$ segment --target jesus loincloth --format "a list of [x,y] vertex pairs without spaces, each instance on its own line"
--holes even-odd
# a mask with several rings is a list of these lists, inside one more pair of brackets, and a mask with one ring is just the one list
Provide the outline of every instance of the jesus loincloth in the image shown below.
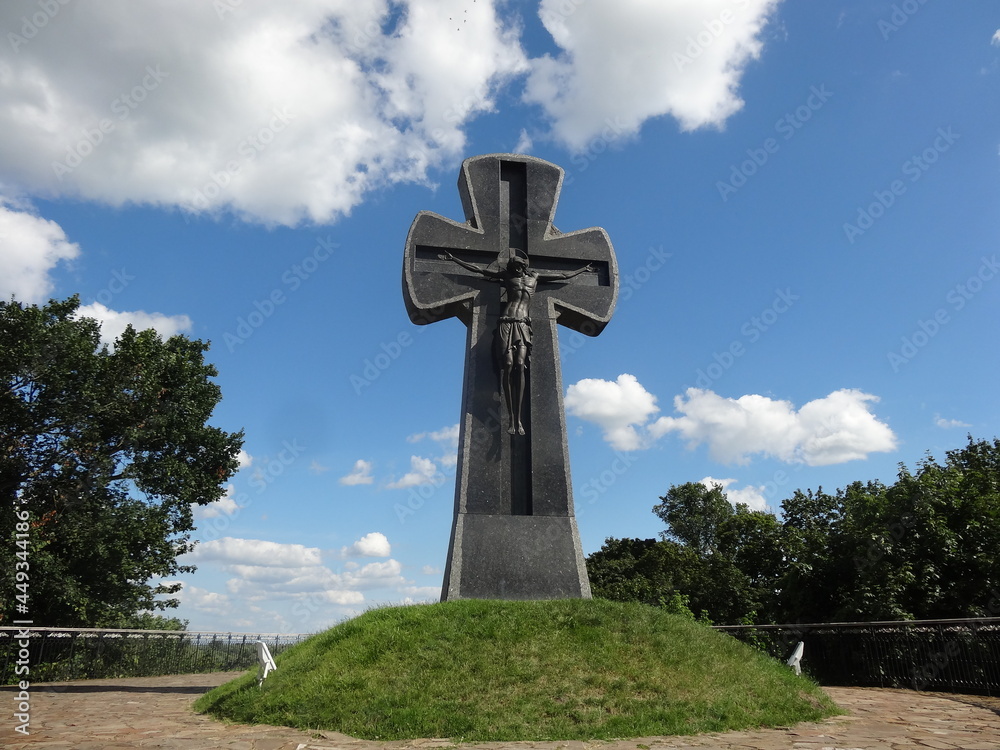
[[502,315],[499,320],[496,336],[496,340],[498,353],[503,357],[508,353],[522,346],[526,348],[529,355],[532,344],[532,334],[530,318],[514,318]]

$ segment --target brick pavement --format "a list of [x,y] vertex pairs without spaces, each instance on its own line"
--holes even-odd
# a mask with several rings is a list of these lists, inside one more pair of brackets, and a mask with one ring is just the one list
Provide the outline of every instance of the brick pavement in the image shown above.
[[[231,725],[191,712],[190,706],[197,696],[235,676],[231,673],[85,681],[32,686],[30,736],[15,733],[12,710],[16,693],[9,688],[0,689],[0,746],[9,750],[217,750],[432,750],[457,747],[452,741],[430,739],[382,743],[359,740],[333,732],[305,732],[283,727]],[[921,748],[972,750],[1000,750],[1000,701],[963,696],[858,688],[827,688],[832,698],[850,715],[784,728],[679,737],[641,738],[617,741],[488,743],[460,746],[485,750],[673,750],[683,748],[710,750],[910,750]]]

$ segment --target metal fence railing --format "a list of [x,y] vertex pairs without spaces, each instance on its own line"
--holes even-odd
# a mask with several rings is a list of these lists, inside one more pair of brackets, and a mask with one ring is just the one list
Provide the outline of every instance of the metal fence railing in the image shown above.
[[719,630],[757,647],[780,659],[787,659],[798,641],[805,643],[802,670],[824,685],[863,686],[908,688],[917,690],[1000,695],[1000,618],[967,619],[742,626],[714,626]]
[[0,627],[0,686],[18,681],[17,665],[27,663],[32,683],[85,679],[163,675],[249,669],[257,664],[256,640],[265,642],[273,656],[306,638],[309,634],[251,634],[178,631],[63,628],[30,628]]
[[[882,622],[820,623],[746,626],[713,626],[782,660],[786,660],[799,640],[804,642],[802,670],[824,685],[894,687],[921,690],[1000,695],[1000,617],[990,618]],[[255,641],[264,641],[274,656],[306,638],[308,634],[245,634],[220,632],[0,627],[0,685],[12,684],[18,679],[15,671],[19,661],[29,663],[31,683],[83,679],[161,675],[250,669],[257,664]]]

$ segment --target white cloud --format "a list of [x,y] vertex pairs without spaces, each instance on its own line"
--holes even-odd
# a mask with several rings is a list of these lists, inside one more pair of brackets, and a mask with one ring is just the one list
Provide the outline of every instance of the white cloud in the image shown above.
[[990,42],[995,45],[1000,46],[1000,28],[994,34]]
[[734,506],[744,504],[754,511],[770,511],[765,495],[766,486],[746,486],[738,489],[730,487],[738,480],[732,478],[718,479],[708,476],[700,480],[701,484],[710,489],[715,485],[721,485],[730,503]]
[[[226,537],[222,539],[200,543],[183,561],[220,568],[231,576],[225,582],[225,594],[194,593],[182,599],[182,608],[190,604],[200,610],[218,615],[227,615],[219,627],[234,628],[232,612],[251,613],[251,620],[239,627],[260,629],[260,623],[268,622],[283,632],[309,632],[358,612],[341,608],[366,602],[366,591],[377,590],[380,601],[412,596],[415,583],[403,576],[401,562],[390,558],[361,565],[352,561],[345,563],[342,570],[335,571],[323,563],[321,550],[302,545]],[[371,532],[333,556],[351,555],[364,557],[387,556],[392,552],[387,538],[379,532]]]
[[404,489],[415,486],[431,484],[439,484],[442,480],[442,475],[433,461],[429,459],[413,455],[411,459],[411,471],[398,480],[387,484],[388,489]]
[[164,338],[191,330],[192,320],[186,315],[167,316],[161,313],[147,313],[143,311],[116,311],[108,308],[99,301],[78,308],[76,316],[96,319],[101,324],[101,342],[110,345],[123,333],[128,325],[132,325],[136,330],[154,329]]
[[401,593],[406,594],[402,602],[407,605],[417,603],[436,602],[440,600],[441,590],[441,586],[425,586],[423,587],[411,586],[400,589]]
[[442,575],[442,570],[433,566],[429,565],[424,565],[421,570],[422,575]]
[[238,462],[238,471],[251,466],[253,462],[253,457],[248,452],[241,448],[239,451],[237,458]]
[[235,488],[231,483],[226,485],[225,495],[218,500],[206,505],[192,505],[192,511],[193,515],[196,520],[204,520],[219,517],[224,515],[231,516],[237,512],[242,506],[237,504],[234,496]]
[[405,582],[401,575],[402,565],[394,559],[367,564],[356,572],[343,574],[344,580],[349,583],[352,588],[372,588],[392,585],[396,586],[401,585]]
[[411,584],[401,575],[402,567],[398,561],[390,559],[337,573],[322,565],[309,565],[297,567],[281,567],[246,564],[229,564],[224,569],[238,576],[227,581],[227,590],[232,595],[256,600],[270,596],[278,598],[292,598],[315,593],[339,592],[339,603],[350,603],[364,600],[361,591],[378,588],[396,589]]
[[372,462],[358,459],[355,463],[351,473],[339,479],[340,484],[351,486],[365,484],[370,484],[374,481],[371,473],[373,466]]
[[[68,241],[63,229],[55,222],[38,216],[24,210],[18,210],[0,197],[0,300],[6,301],[13,295],[19,302],[34,304],[46,302],[54,287],[49,273],[60,263],[75,258],[80,254],[79,245]],[[0,67],[0,82],[4,78]]]
[[953,419],[947,419],[943,418],[939,415],[935,415],[934,420],[934,424],[940,428],[947,429],[961,427],[970,427],[971,425],[962,421]]
[[[495,2],[454,0],[349,2],[345,0],[300,0],[290,3],[212,3],[196,0],[141,4],[126,0],[66,5],[32,38],[15,42],[14,54],[6,53],[0,79],[0,160],[11,188],[50,195],[79,197],[119,205],[133,202],[209,211],[227,207],[243,217],[268,223],[327,222],[350,211],[368,191],[391,183],[426,180],[427,168],[455,162],[465,148],[464,126],[479,113],[491,111],[497,89],[528,66],[514,28],[498,17]],[[16,30],[40,8],[34,0],[9,0],[0,5],[0,29]]]
[[614,382],[597,379],[585,379],[569,386],[565,399],[565,408],[572,415],[598,424],[604,432],[604,439],[618,450],[635,450],[646,447],[646,440],[636,427],[642,425],[659,409],[656,405],[656,397],[646,391],[633,375],[625,373],[619,376]]
[[321,474],[325,473],[329,471],[330,467],[324,465],[315,460],[312,460],[309,466],[309,471],[314,474]]
[[212,615],[231,615],[233,606],[231,599],[227,595],[214,592],[184,583],[181,590],[176,596],[183,606],[192,608],[201,613]]
[[896,437],[890,428],[871,413],[869,405],[879,400],[876,396],[853,389],[838,390],[823,398],[810,401],[797,410],[791,402],[773,400],[761,395],[746,395],[736,399],[724,398],[711,391],[689,387],[685,395],[674,397],[674,407],[681,417],[662,417],[650,426],[650,434],[655,437],[674,431],[689,441],[689,448],[706,442],[713,458],[724,463],[746,464],[752,455],[760,454],[788,462],[817,466],[834,464],[864,458],[871,452],[888,452],[896,449]]
[[513,153],[522,154],[529,154],[533,147],[533,139],[528,133],[526,129],[522,128],[517,142],[512,151]]
[[739,81],[748,63],[759,56],[762,48],[761,32],[780,0],[658,0],[617,0],[613,2],[567,2],[563,0],[541,0],[539,15],[561,51],[557,58],[548,55],[533,60],[524,99],[542,106],[553,121],[554,134],[572,148],[582,149],[589,139],[600,136],[605,142],[635,134],[646,119],[667,114],[677,119],[684,131],[706,126],[720,126],[744,105],[738,94]]
[[734,399],[724,398],[709,390],[689,388],[684,396],[675,396],[674,405],[681,417],[664,417],[648,422],[659,410],[656,397],[650,393],[630,374],[621,374],[615,382],[596,379],[582,380],[568,388],[565,403],[569,414],[599,424],[606,440],[615,450],[637,450],[647,448],[668,432],[676,432],[689,441],[689,448],[707,442],[713,458],[724,463],[748,463],[750,455],[761,454],[789,462],[825,465],[863,458],[872,452],[887,452],[896,449],[896,437],[889,427],[870,413],[869,402],[878,402],[877,396],[850,389],[840,390],[806,404],[797,411],[791,403],[753,394]]
[[439,430],[414,434],[407,437],[407,442],[414,443],[427,439],[437,442],[444,453],[438,459],[442,466],[457,466],[457,455],[460,430],[460,425],[457,423],[453,425],[444,427]]
[[340,605],[361,603],[365,600],[362,592],[346,586],[342,577],[323,567],[295,569],[246,566],[231,566],[230,571],[240,576],[226,581],[226,589],[230,596],[245,601],[272,605],[280,601],[318,600],[324,603]]
[[407,437],[407,442],[413,443],[418,442],[426,438],[452,446],[457,449],[457,444],[461,426],[457,423],[453,425],[444,427],[436,431],[431,431],[413,434]]
[[391,546],[386,536],[379,532],[372,532],[362,537],[351,545],[343,547],[340,552],[340,556],[344,558],[355,557],[388,557],[391,553]]
[[219,539],[201,542],[186,556],[195,561],[217,561],[228,564],[258,565],[272,567],[295,567],[320,565],[320,549],[297,544],[285,544],[262,540],[223,537]]

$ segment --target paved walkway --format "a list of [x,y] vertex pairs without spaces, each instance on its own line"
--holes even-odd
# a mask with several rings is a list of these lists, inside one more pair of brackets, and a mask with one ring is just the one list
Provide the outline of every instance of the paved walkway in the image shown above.
[[[419,740],[383,743],[363,741],[333,732],[308,733],[284,727],[229,725],[191,712],[190,705],[198,695],[234,677],[233,673],[69,682],[32,686],[30,737],[14,732],[15,691],[0,689],[0,747],[10,750],[127,750],[157,748],[161,750],[431,750],[457,747],[449,740]],[[692,737],[643,738],[609,742],[485,743],[468,747],[489,750],[504,748],[551,750],[672,750],[685,747],[707,750],[910,750],[917,748],[972,750],[1000,750],[1000,702],[996,699],[875,689],[827,688],[829,695],[850,714],[792,728],[699,735]]]

